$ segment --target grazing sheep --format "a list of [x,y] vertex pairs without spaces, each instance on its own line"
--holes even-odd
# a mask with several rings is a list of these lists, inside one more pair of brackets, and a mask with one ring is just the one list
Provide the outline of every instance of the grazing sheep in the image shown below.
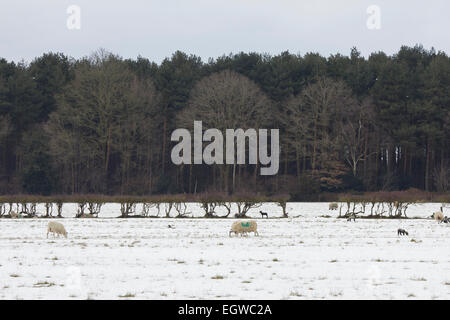
[[259,235],[257,231],[257,225],[256,221],[252,220],[245,222],[241,220],[234,222],[233,223],[229,232],[229,236],[231,237],[231,233],[235,233],[236,235],[240,234],[241,235],[245,235],[250,232],[254,232],[255,237],[256,236],[260,236]]
[[329,206],[329,210],[337,210],[338,208],[338,203],[334,202],[332,203],[330,203]]
[[268,217],[268,213],[261,211],[259,211],[263,219],[264,216],[266,216],[267,219]]
[[20,217],[19,213],[17,213],[13,211],[10,212],[10,217],[13,218],[19,218]]
[[398,236],[401,235],[408,235],[408,232],[406,230],[399,228],[398,231]]
[[354,223],[356,220],[356,215],[357,214],[353,213],[348,216],[347,221],[351,221],[353,218]]
[[60,235],[64,235],[66,239],[68,233],[67,233],[64,227],[61,223],[52,221],[51,220],[48,224],[47,233],[47,239],[49,233],[53,233],[53,235],[58,234],[58,238],[59,236]]
[[443,209],[441,206],[440,211],[438,211],[433,214],[433,218],[440,223],[441,222],[443,221],[441,220],[444,220],[443,210],[441,209]]

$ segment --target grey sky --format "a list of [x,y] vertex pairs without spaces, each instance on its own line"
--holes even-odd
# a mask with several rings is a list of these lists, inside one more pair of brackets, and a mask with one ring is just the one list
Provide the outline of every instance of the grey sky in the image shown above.
[[[348,55],[352,46],[356,46],[365,56],[374,51],[383,51],[391,55],[403,45],[423,44],[425,48],[434,47],[449,53],[450,1],[446,0],[411,1],[399,0],[311,0],[307,1],[279,0],[125,0],[17,0],[11,1],[1,0],[0,15],[0,57],[16,61],[23,59],[28,62],[45,52],[62,52],[76,58],[87,55],[101,47],[127,58],[141,55],[157,62],[179,50],[197,55],[205,59],[231,53],[255,51],[276,54],[286,50],[302,54],[312,51],[328,56],[337,52]],[[65,12],[69,5],[78,5],[81,9],[81,30],[69,30],[65,24],[69,15]],[[381,30],[369,30],[365,24],[369,16],[366,12],[368,5],[378,5],[381,10]]]

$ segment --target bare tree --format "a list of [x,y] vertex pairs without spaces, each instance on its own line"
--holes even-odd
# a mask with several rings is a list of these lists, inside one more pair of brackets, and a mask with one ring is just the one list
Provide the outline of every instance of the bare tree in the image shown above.
[[439,167],[434,169],[433,173],[433,177],[437,192],[446,192],[450,190],[450,169],[447,165],[443,165]]
[[187,216],[185,215],[192,213],[187,211],[187,204],[184,202],[176,202],[175,204],[174,202],[174,207],[175,211],[179,214],[175,217],[177,218],[181,218]]
[[[75,78],[57,98],[58,108],[50,117],[47,128],[51,136],[51,149],[53,154],[58,161],[57,165],[65,169],[66,175],[70,177],[70,192],[106,192],[108,185],[107,180],[118,173],[121,183],[121,192],[130,191],[129,182],[133,171],[135,176],[141,176],[148,162],[144,160],[136,161],[138,152],[147,156],[151,156],[144,150],[149,149],[152,125],[152,114],[158,102],[158,96],[152,82],[138,79],[120,58],[101,50],[77,65],[75,72]],[[119,170],[110,167],[113,154],[120,160]],[[80,185],[85,185],[88,190],[80,190]]]
[[342,146],[344,158],[351,168],[354,176],[357,176],[358,163],[366,160],[371,155],[366,152],[365,146],[366,136],[369,132],[368,129],[373,119],[374,112],[372,103],[368,100],[366,100],[359,104],[355,101],[352,105],[346,106],[350,112],[348,114],[339,124],[339,131],[340,145]]
[[297,167],[297,175],[300,180],[300,174],[307,169],[307,163],[313,177],[319,177],[318,182],[322,187],[334,189],[341,183],[340,176],[345,172],[345,168],[341,163],[340,158],[338,126],[343,120],[348,118],[357,101],[352,96],[351,90],[341,81],[323,77],[317,79],[308,85],[297,95],[290,98],[286,105],[285,111],[281,118],[283,125],[286,129],[286,145],[290,148],[290,153],[294,154]]
[[258,208],[262,206],[262,203],[254,202],[245,202],[237,201],[236,204],[238,209],[238,213],[236,214],[235,215],[236,218],[243,218],[247,217],[247,214],[250,209]]
[[[200,80],[191,92],[191,96],[187,108],[177,116],[177,127],[192,128],[194,121],[201,120],[205,128],[216,128],[225,134],[225,129],[241,129],[245,130],[251,128],[257,129],[267,124],[267,120],[271,118],[269,115],[271,103],[267,97],[255,83],[244,76],[230,70],[226,70],[221,72],[213,74]],[[228,181],[229,169],[229,165],[222,165],[219,170],[221,183],[227,192],[230,188],[230,184]],[[232,168],[232,186],[234,191],[235,184],[236,168],[236,158]]]

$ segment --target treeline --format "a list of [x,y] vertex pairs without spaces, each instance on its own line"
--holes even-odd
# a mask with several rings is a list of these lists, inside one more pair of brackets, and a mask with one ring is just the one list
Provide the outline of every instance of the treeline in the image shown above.
[[[413,188],[429,191],[447,192],[450,187],[450,59],[444,52],[404,46],[395,55],[389,56],[382,52],[373,53],[366,60],[354,47],[349,56],[337,54],[326,58],[314,53],[299,55],[284,52],[277,56],[255,53],[241,53],[203,61],[197,56],[177,52],[158,65],[142,57],[127,60],[101,49],[88,57],[76,60],[59,53],[47,53],[28,64],[0,60],[0,193],[5,194],[103,194],[116,195],[189,194],[222,192],[229,193],[290,194],[292,200],[307,199],[322,192],[397,190]],[[260,176],[258,165],[173,165],[170,156],[174,142],[169,141],[172,131],[177,128],[193,129],[193,120],[202,120],[204,129],[280,128],[280,170],[276,176]]]

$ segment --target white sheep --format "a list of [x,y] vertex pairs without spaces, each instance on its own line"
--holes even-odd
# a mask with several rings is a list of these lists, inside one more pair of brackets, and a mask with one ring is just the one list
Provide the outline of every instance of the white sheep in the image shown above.
[[441,222],[444,218],[443,209],[441,206],[440,211],[438,211],[433,214],[433,218],[438,221]]
[[333,202],[329,204],[329,210],[337,210],[338,208],[338,203],[334,202]]
[[231,233],[235,233],[236,235],[240,234],[241,235],[245,235],[250,232],[254,232],[255,237],[256,236],[260,236],[259,235],[257,231],[257,225],[256,221],[252,220],[245,222],[240,220],[233,222],[233,223],[229,232],[229,236],[231,237]]
[[47,239],[49,233],[58,234],[58,238],[59,236],[60,235],[64,235],[67,239],[67,233],[62,223],[51,221],[48,223],[47,234]]

